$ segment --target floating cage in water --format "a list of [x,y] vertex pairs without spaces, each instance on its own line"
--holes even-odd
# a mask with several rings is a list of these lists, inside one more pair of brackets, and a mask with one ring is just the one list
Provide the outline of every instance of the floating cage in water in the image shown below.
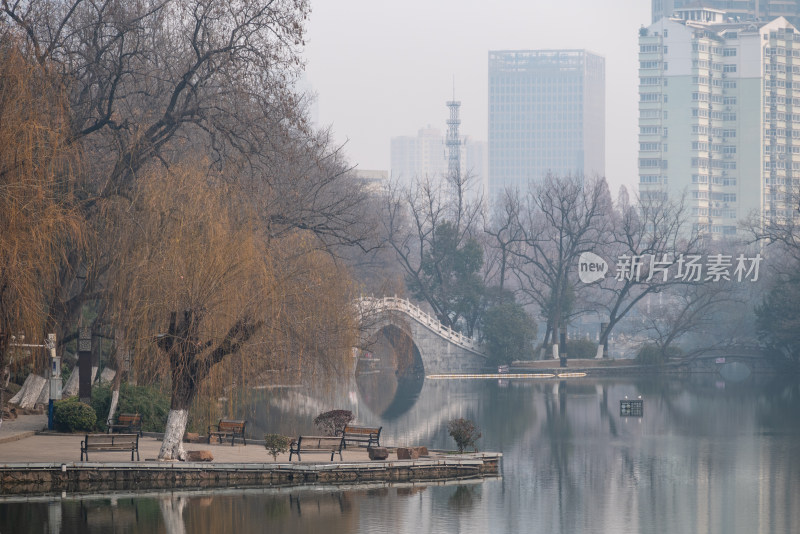
[[643,416],[643,400],[639,399],[633,400],[623,399],[625,400],[620,400],[620,416],[636,416],[640,417]]

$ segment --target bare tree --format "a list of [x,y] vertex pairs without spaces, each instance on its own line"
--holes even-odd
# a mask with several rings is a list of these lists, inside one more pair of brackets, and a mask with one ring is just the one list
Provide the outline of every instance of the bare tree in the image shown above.
[[469,179],[443,180],[432,177],[418,179],[411,187],[403,187],[396,183],[390,186],[382,219],[384,234],[390,247],[394,250],[405,273],[407,284],[416,297],[427,302],[439,320],[450,328],[456,328],[459,322],[466,318],[466,327],[469,334],[475,326],[475,317],[466,317],[474,297],[471,290],[477,284],[482,285],[475,275],[482,265],[482,250],[475,236],[481,201],[467,202],[465,191],[469,183]]
[[521,228],[519,224],[521,207],[520,192],[516,189],[506,189],[501,198],[490,207],[490,217],[488,221],[484,220],[483,232],[489,237],[486,246],[486,267],[488,279],[495,282],[499,289],[503,291],[515,257],[513,250],[521,241]]
[[547,319],[547,328],[545,334],[545,344],[551,339],[554,346],[554,355],[558,354],[559,331],[563,326],[564,316],[569,313],[570,303],[575,298],[576,282],[573,275],[579,255],[583,252],[595,250],[607,239],[608,227],[607,221],[612,208],[605,179],[585,180],[581,177],[548,175],[543,181],[528,191],[519,213],[518,224],[519,229],[518,246],[512,249],[517,260],[514,272],[522,291],[532,300],[537,303]]
[[[678,342],[695,334],[695,341],[688,350],[681,353],[681,357],[690,358],[717,347],[729,346],[729,339],[737,338],[741,339],[741,329],[736,336],[736,330],[741,327],[740,321],[730,321],[730,329],[720,320],[725,308],[732,306],[741,310],[745,303],[730,284],[718,283],[704,283],[706,284],[674,286],[659,295],[655,302],[649,306],[649,312],[643,316],[643,327],[641,332],[657,346],[664,359],[677,352],[674,349]],[[743,313],[732,314],[734,319],[742,319]],[[711,333],[716,330],[716,335]]]
[[608,317],[607,325],[600,333],[600,347],[604,346],[614,328],[648,295],[660,293],[668,288],[680,285],[703,283],[686,276],[676,277],[676,263],[682,257],[698,257],[703,251],[703,238],[689,226],[686,208],[682,201],[675,202],[663,197],[651,197],[640,199],[637,205],[631,204],[624,190],[618,202],[611,243],[606,252],[613,263],[624,262],[618,266],[617,276],[608,276],[602,280],[592,298],[594,308]]

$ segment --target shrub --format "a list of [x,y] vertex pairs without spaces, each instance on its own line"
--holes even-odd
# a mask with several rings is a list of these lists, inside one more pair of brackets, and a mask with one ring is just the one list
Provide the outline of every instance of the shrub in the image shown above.
[[[148,432],[164,432],[171,399],[158,389],[151,386],[139,386],[123,383],[120,388],[120,393],[117,413],[139,413],[142,417],[142,430]],[[111,388],[106,385],[93,387],[91,404],[96,414],[98,428],[103,432],[107,428],[106,421],[111,400]]]
[[264,434],[265,447],[269,453],[273,456],[273,460],[276,461],[278,454],[288,452],[291,441],[291,438],[277,434]]
[[575,340],[567,340],[567,353],[569,358],[574,359],[593,359],[597,354],[597,343],[586,339],[579,339]]
[[668,358],[680,356],[682,351],[677,347],[668,346],[666,350],[654,344],[644,344],[639,350],[635,359],[636,362],[642,365],[662,365]]
[[484,313],[482,321],[483,334],[488,354],[493,365],[510,363],[514,360],[528,360],[533,358],[533,346],[536,335],[536,325],[521,305],[511,300],[501,302],[487,309]]
[[646,344],[640,348],[635,359],[636,362],[642,365],[658,365],[663,363],[663,354],[658,346],[651,344]]
[[90,431],[94,429],[97,419],[95,412],[90,405],[80,402],[77,397],[72,397],[54,403],[53,423],[56,430],[63,432],[86,431]]
[[455,440],[459,453],[462,453],[466,447],[472,447],[477,453],[477,447],[475,443],[481,436],[481,432],[473,421],[462,418],[451,420],[448,424],[448,430],[451,437]]
[[315,426],[326,435],[332,436],[343,431],[345,426],[351,422],[353,418],[352,412],[348,410],[332,410],[318,415],[313,421]]

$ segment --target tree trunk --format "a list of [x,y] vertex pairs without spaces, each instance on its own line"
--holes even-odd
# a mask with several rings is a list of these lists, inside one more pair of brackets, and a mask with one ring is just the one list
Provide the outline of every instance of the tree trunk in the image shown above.
[[34,407],[42,392],[47,387],[47,380],[43,377],[31,373],[26,379],[22,387],[16,395],[9,400],[9,403],[17,405],[25,409],[30,409]]
[[176,409],[172,408],[169,412],[162,444],[158,457],[158,459],[166,461],[175,460],[185,461],[186,456],[185,450],[182,445],[186,427],[188,422],[188,409]]
[[122,378],[123,365],[120,356],[123,344],[121,333],[119,329],[115,329],[115,347],[113,359],[116,372],[114,378],[113,378],[111,402],[107,418],[107,425],[112,425],[114,421],[114,417],[118,406],[119,394]]
[[118,406],[119,396],[119,386],[118,383],[112,391],[111,401],[107,418],[107,425],[110,426],[114,423],[114,416]]
[[188,411],[195,393],[195,383],[201,379],[196,370],[196,366],[188,362],[193,362],[193,355],[179,352],[181,348],[185,349],[185,345],[181,347],[175,347],[176,352],[172,356],[172,380],[171,407],[168,417],[161,449],[158,456],[158,460],[185,460],[186,455],[182,445],[185,432],[188,421]]

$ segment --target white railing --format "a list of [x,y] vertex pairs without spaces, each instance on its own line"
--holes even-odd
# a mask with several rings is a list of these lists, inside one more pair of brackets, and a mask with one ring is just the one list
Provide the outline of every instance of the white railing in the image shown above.
[[409,301],[395,296],[378,298],[372,297],[362,297],[359,301],[359,307],[362,313],[369,312],[400,311],[442,338],[464,349],[483,355],[485,353],[482,345],[472,338],[450,328]]

